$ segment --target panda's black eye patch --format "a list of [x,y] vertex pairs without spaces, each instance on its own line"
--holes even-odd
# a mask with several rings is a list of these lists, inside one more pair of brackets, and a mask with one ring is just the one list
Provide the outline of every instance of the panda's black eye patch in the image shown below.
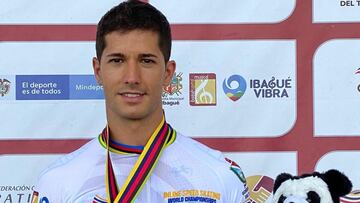
[[313,191],[309,191],[307,194],[307,201],[310,203],[320,203],[320,197],[317,193]]
[[283,195],[281,195],[278,202],[276,203],[283,203],[285,201],[286,197]]

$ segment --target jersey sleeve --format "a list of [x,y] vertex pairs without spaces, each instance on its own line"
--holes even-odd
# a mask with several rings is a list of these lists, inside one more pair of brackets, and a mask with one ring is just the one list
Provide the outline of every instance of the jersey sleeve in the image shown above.
[[240,166],[233,161],[227,158],[224,159],[229,163],[229,169],[231,172],[231,177],[226,185],[227,185],[227,193],[226,201],[224,202],[235,203],[247,203],[250,198],[248,187],[246,183],[246,179],[244,174]]
[[243,185],[239,184],[238,187],[235,187],[229,191],[228,190],[227,200],[224,202],[235,203],[247,203],[249,199],[248,186],[247,188],[246,184]]

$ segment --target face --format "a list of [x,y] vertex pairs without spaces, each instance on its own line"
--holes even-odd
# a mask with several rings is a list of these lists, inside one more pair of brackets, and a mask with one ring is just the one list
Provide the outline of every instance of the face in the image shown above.
[[151,31],[135,30],[127,32],[111,32],[105,36],[106,46],[102,54],[101,60],[94,58],[93,63],[94,73],[98,82],[103,85],[106,103],[108,117],[114,116],[120,119],[136,120],[143,119],[151,119],[152,117],[162,115],[162,88],[170,83],[173,74],[175,70],[175,61],[164,62],[164,57],[158,45],[158,34]]

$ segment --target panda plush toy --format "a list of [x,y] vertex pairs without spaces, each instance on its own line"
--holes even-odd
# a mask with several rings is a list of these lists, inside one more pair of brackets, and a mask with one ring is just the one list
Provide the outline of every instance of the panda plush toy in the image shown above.
[[274,183],[273,194],[273,199],[272,203],[339,203],[339,198],[351,192],[352,184],[350,180],[342,173],[336,170],[332,169],[324,173],[315,172],[311,174],[306,174],[299,176],[293,176],[287,173],[283,173],[278,175]]

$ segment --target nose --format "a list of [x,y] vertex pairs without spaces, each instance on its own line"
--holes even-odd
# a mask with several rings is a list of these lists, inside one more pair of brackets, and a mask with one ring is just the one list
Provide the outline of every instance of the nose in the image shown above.
[[134,60],[133,62],[129,62],[127,66],[125,67],[124,72],[124,82],[127,84],[139,84],[141,80],[141,70],[137,63]]

